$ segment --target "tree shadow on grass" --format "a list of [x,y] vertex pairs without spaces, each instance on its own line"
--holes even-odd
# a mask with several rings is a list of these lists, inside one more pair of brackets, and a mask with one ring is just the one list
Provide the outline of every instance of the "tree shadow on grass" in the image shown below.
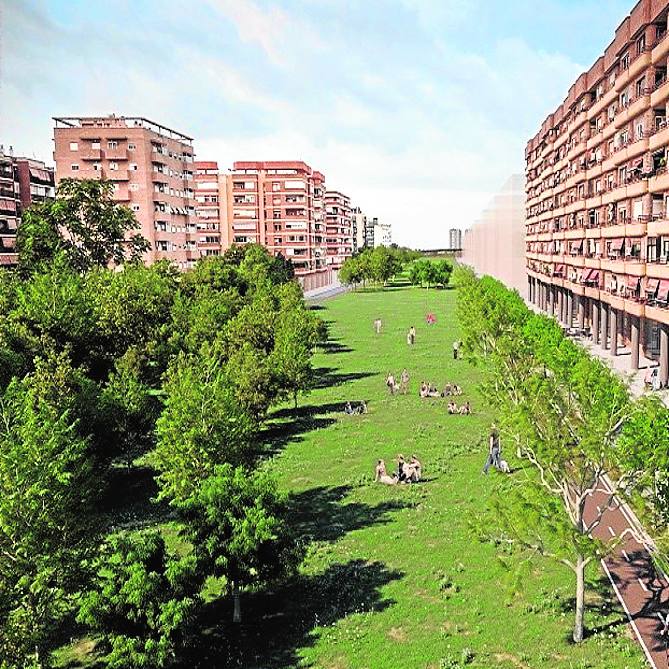
[[216,601],[205,607],[197,624],[201,632],[195,646],[195,656],[180,666],[184,667],[235,667],[247,669],[290,669],[300,665],[299,650],[313,646],[319,639],[318,627],[328,627],[352,614],[366,612],[380,612],[396,602],[381,595],[380,588],[403,577],[403,572],[388,569],[383,563],[356,559],[343,563],[331,564],[320,574],[299,574],[276,590],[245,594],[242,599],[243,623],[235,625],[230,622],[232,615],[232,604],[229,598]]
[[326,354],[350,353],[354,350],[350,347],[342,344],[337,340],[330,339],[326,342],[319,344],[319,348]]
[[314,370],[314,382],[311,388],[319,389],[343,385],[349,382],[374,376],[379,374],[379,372],[361,372],[339,373],[337,368],[327,367],[319,367]]
[[390,513],[412,507],[410,502],[391,500],[373,506],[358,502],[341,503],[353,488],[348,485],[331,487],[322,486],[291,494],[289,504],[291,511],[291,524],[299,536],[308,541],[335,541],[352,531],[379,524],[388,524],[391,520]]

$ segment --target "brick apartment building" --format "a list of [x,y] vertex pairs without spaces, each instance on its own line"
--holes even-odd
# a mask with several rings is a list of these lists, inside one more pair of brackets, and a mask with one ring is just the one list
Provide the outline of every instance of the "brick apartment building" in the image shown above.
[[[326,229],[324,216],[325,182],[324,175],[301,161],[239,161],[234,163],[230,174],[220,176],[219,200],[226,199],[228,205],[223,234],[228,245],[236,244],[255,243],[265,246],[273,255],[281,255],[292,262],[297,277],[306,291],[333,283],[333,269],[327,265]],[[224,183],[228,194],[223,195],[221,189]]]
[[327,256],[327,264],[334,269],[340,269],[344,261],[353,254],[352,210],[349,197],[337,191],[328,190],[325,194],[325,219],[326,231],[325,240]]
[[0,147],[0,267],[8,267],[15,266],[19,260],[16,251],[16,234],[23,212],[32,205],[54,198],[54,170],[38,160],[22,157],[15,157]]
[[56,172],[57,183],[66,177],[110,180],[114,186],[114,199],[132,209],[141,226],[140,232],[151,245],[144,259],[150,263],[164,258],[173,262],[181,269],[192,267],[199,256],[198,245],[199,240],[195,207],[192,138],[144,118],[111,115],[103,117],[78,117],[56,118],[54,131]]
[[200,256],[219,255],[229,247],[228,230],[228,178],[219,172],[218,163],[214,161],[203,162],[197,161],[194,163],[195,177],[194,184],[195,192],[197,227],[197,246]]
[[617,356],[620,345],[631,347],[631,368],[638,369],[640,352],[660,362],[660,380],[666,384],[669,378],[669,174],[667,167],[669,140],[668,19],[669,3],[665,0],[641,0],[617,29],[614,38],[601,57],[572,85],[563,104],[545,120],[540,130],[526,146],[526,255],[529,299],[567,325],[590,328],[594,340]]

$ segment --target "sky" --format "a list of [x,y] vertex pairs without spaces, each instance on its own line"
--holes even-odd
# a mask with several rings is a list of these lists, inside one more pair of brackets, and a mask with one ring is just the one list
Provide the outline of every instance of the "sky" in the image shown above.
[[52,162],[52,116],[109,114],[143,116],[194,137],[196,157],[230,169],[234,160],[303,160],[325,174],[327,187],[345,192],[367,214],[392,224],[394,242],[418,248],[447,247],[449,227],[468,228],[511,173],[524,171],[524,147],[546,116],[562,102],[572,81],[600,55],[634,2],[627,0],[189,0],[0,0],[0,143],[13,146],[16,153]]

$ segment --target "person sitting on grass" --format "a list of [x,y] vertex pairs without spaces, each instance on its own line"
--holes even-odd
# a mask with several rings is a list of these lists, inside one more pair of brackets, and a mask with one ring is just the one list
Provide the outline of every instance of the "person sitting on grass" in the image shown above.
[[385,460],[379,459],[376,466],[375,471],[375,482],[377,482],[388,485],[393,485],[397,484],[397,479],[388,475],[386,471]]
[[347,401],[345,407],[344,412],[348,415],[352,415],[354,414],[354,410],[353,409],[350,401]]
[[462,394],[462,390],[459,385],[455,384],[453,384],[451,392],[452,395],[457,396],[461,395]]
[[415,455],[412,455],[409,463],[405,466],[405,470],[407,473],[407,478],[409,482],[416,482],[420,481],[422,474],[422,466],[420,462]]
[[449,414],[454,414],[458,413],[458,408],[456,404],[456,403],[451,400],[447,405],[447,409]]
[[446,397],[451,395],[452,391],[452,387],[450,383],[446,383],[446,384],[442,393],[442,397]]
[[469,401],[466,401],[465,404],[460,407],[458,411],[460,415],[471,415],[471,409]]
[[431,397],[440,397],[440,394],[434,384],[430,384],[428,388],[428,396]]
[[397,465],[397,470],[396,477],[398,482],[402,483],[406,482],[407,478],[406,464],[403,454],[398,454]]
[[425,381],[422,381],[421,384],[419,393],[421,398],[427,398],[428,396],[429,389]]

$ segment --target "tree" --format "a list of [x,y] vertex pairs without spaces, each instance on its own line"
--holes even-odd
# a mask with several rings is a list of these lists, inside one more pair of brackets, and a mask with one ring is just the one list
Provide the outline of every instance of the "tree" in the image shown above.
[[551,319],[530,313],[519,296],[488,276],[478,281],[471,275],[459,275],[458,314],[464,335],[464,350],[474,360],[482,362],[486,379],[483,390],[496,408],[503,436],[533,468],[533,474],[505,481],[503,494],[496,496],[496,510],[503,521],[497,540],[511,543],[533,553],[552,558],[569,567],[574,572],[576,601],[573,639],[578,642],[583,639],[585,574],[587,564],[611,551],[616,542],[603,543],[591,537],[592,533],[601,522],[607,503],[584,519],[588,497],[602,486],[603,478],[610,474],[614,484],[607,497],[611,503],[616,495],[629,495],[640,479],[636,469],[620,469],[624,461],[616,445],[618,433],[631,414],[631,405],[626,386],[599,361],[590,359],[586,352],[565,338]]
[[70,607],[72,597],[83,579],[82,568],[96,534],[91,522],[91,490],[86,440],[81,438],[68,412],[52,402],[52,391],[37,375],[20,380],[14,378],[0,398],[0,657],[11,666],[23,667],[33,662],[40,666],[51,646],[55,629]]
[[211,476],[204,480],[192,496],[179,503],[178,507],[183,521],[183,536],[194,548],[194,553],[201,576],[221,577],[234,597],[234,621],[241,622],[241,611],[238,588],[252,585],[258,586],[284,576],[295,568],[301,556],[299,548],[285,520],[286,510],[286,498],[278,493],[275,482],[265,473],[250,473],[241,468],[227,464],[216,467]]
[[201,582],[197,577],[193,555],[178,559],[168,554],[163,538],[156,530],[112,535],[105,544],[94,564],[95,576],[91,589],[83,595],[77,620],[87,625],[100,636],[107,655],[104,662],[111,669],[149,669],[166,667],[174,662],[188,635],[197,603]]
[[156,424],[157,444],[151,455],[152,463],[158,471],[158,482],[161,489],[159,497],[173,501],[185,498],[193,494],[202,480],[210,475],[216,465],[228,462],[238,464],[246,460],[249,441],[255,429],[254,421],[237,400],[234,385],[228,377],[225,361],[218,350],[205,343],[200,353],[193,355],[179,354],[170,365],[164,386],[165,400],[164,408]]
[[65,252],[73,267],[80,271],[85,271],[95,266],[104,267],[140,260],[149,247],[147,241],[139,234],[133,232],[140,227],[132,211],[114,200],[113,183],[102,180],[87,180],[65,179],[59,183],[55,200],[38,205],[32,208],[17,233],[17,248],[19,256],[19,270],[24,274],[31,273],[44,261],[53,259],[60,251]]

